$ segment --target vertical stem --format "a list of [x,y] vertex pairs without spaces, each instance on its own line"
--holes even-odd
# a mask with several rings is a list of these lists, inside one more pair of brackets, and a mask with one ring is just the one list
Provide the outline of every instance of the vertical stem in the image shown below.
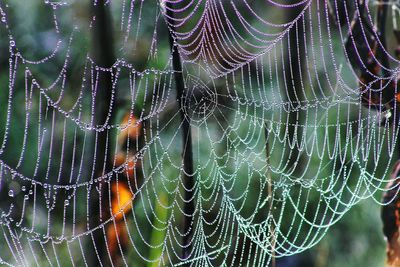
[[[171,33],[169,36],[170,47],[172,54],[172,60],[177,96],[177,100],[180,112],[182,127],[182,131],[183,149],[182,153],[183,159],[183,181],[185,189],[184,202],[184,226],[183,247],[182,256],[183,260],[188,259],[190,252],[190,247],[192,216],[195,212],[194,193],[195,179],[193,175],[193,161],[192,142],[190,120],[185,114],[182,105],[186,96],[185,93],[185,87],[183,77],[181,60],[178,49],[174,44],[174,39]],[[169,2],[167,3],[168,8],[166,9],[167,15],[172,19],[174,15]]]
[[[95,62],[98,66],[105,68],[109,68],[114,64],[115,60],[112,30],[112,19],[106,4],[106,0],[98,0],[91,3],[91,11],[96,19],[93,25],[92,34],[92,55]],[[111,72],[100,71],[99,78],[96,90],[96,96],[95,101],[96,109],[94,123],[98,125],[105,124],[110,108],[113,109],[114,104],[111,101],[116,98],[112,91],[112,76]],[[107,164],[108,159],[111,159],[111,150],[109,147],[109,134],[107,130],[98,133],[96,147],[96,159],[94,167],[94,176],[99,176],[109,171],[110,165]],[[102,198],[106,193],[106,187],[103,183],[98,183],[100,195],[98,195],[96,189],[91,191],[90,206],[91,210],[90,223],[91,228],[95,227],[102,223],[102,219],[101,215],[102,211]],[[102,230],[98,229],[93,233],[94,243],[97,249],[98,256],[94,253],[90,260],[91,266],[98,266],[98,260],[103,264],[107,257],[105,241]],[[110,124],[113,120],[112,116],[116,112],[112,112],[108,120]]]

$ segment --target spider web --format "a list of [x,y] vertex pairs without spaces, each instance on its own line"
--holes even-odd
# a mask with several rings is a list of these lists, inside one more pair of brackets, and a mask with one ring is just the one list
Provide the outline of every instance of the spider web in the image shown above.
[[[94,265],[177,266],[187,264],[198,266],[221,265],[267,266],[275,258],[299,253],[317,244],[331,227],[353,206],[363,199],[376,197],[386,189],[388,173],[396,156],[397,127],[392,127],[387,118],[397,116],[396,104],[388,112],[363,104],[358,72],[350,65],[355,55],[349,55],[345,45],[353,14],[360,11],[356,1],[351,8],[339,1],[299,1],[290,4],[272,1],[230,1],[214,0],[192,1],[108,1],[103,5],[113,16],[116,58],[110,66],[104,66],[92,55],[90,38],[100,19],[84,12],[101,1],[85,5],[76,1],[34,1],[30,4],[0,0],[0,61],[9,67],[1,70],[0,114],[1,130],[0,156],[1,206],[0,262],[5,265]],[[391,75],[375,78],[381,84],[373,93],[381,95],[388,83],[397,80],[398,70],[381,66]],[[188,146],[192,146],[193,172],[187,174],[181,150]],[[177,100],[176,73],[183,74],[185,96]],[[190,122],[191,143],[182,139],[183,123],[181,113]],[[183,65],[182,73],[174,68],[172,51],[178,51]],[[328,4],[334,7],[336,18],[344,21],[345,27],[337,27],[329,15]],[[194,205],[194,213],[184,213],[188,201]],[[184,217],[190,220],[189,232],[184,232]],[[193,188],[185,188],[187,178],[195,180]],[[367,7],[369,20],[373,25],[374,12]],[[110,94],[106,102],[100,97],[106,89]],[[169,50],[168,39],[173,36],[173,50]],[[367,45],[368,41],[365,34],[358,38]],[[191,192],[193,198],[185,200],[185,192]],[[107,115],[98,121],[98,113]],[[389,55],[394,65],[399,62]],[[182,249],[190,252],[182,257]],[[188,237],[189,245],[181,242]],[[292,19],[284,15],[292,12]]]

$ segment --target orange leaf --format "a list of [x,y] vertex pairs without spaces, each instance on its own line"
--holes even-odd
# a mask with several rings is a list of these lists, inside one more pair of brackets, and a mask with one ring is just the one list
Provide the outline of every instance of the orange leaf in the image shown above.
[[133,193],[130,190],[126,184],[121,182],[117,183],[118,182],[114,182],[111,184],[112,198],[112,213],[116,220],[118,221],[123,219],[123,214],[125,214],[131,210],[132,208],[132,201],[134,197]]

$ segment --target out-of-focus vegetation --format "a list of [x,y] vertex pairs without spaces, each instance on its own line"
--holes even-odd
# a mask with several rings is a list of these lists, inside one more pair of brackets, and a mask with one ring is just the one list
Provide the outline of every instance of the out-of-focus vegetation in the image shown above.
[[[348,266],[352,267],[365,266],[384,266],[385,250],[385,244],[381,230],[381,224],[379,216],[379,205],[371,200],[364,200],[349,211],[337,224],[332,227],[326,236],[319,244],[304,253],[277,260],[277,267],[331,267]],[[59,35],[55,35],[52,15],[50,7],[44,8],[40,1],[8,1],[12,11],[8,20],[17,46],[26,58],[38,60],[49,54],[54,47]],[[83,30],[73,31],[71,18],[77,19],[76,23],[87,24],[89,13],[87,4],[82,1],[73,1],[67,12],[58,14],[63,22],[62,33],[65,43],[73,34],[73,40],[69,66],[69,75],[80,77],[87,53],[91,51],[90,33]],[[15,165],[21,151],[23,137],[25,115],[23,111],[25,92],[24,80],[20,78],[16,80],[13,105],[22,105],[19,113],[17,108],[12,116],[7,153],[1,156],[3,161]],[[7,105],[9,95],[9,68],[8,53],[9,45],[8,34],[4,28],[0,28],[0,137],[4,135]],[[135,45],[140,48],[129,54],[130,49],[116,50],[116,58],[123,58],[139,70],[155,68],[162,69],[166,62],[150,59],[146,52],[151,44],[151,31],[148,35],[138,39],[138,43],[134,44],[127,42],[127,46]],[[63,55],[50,63],[38,65],[36,70],[37,78],[43,84],[50,84],[58,73],[64,61]],[[66,94],[70,94],[71,103],[63,101],[64,108],[71,106],[82,80],[75,80],[70,76],[66,85]],[[158,53],[167,57],[169,50],[168,36],[164,28],[160,27],[158,38],[161,49]],[[120,80],[119,85],[119,97],[129,101],[128,80]],[[115,37],[116,47],[122,47],[124,40],[124,33],[118,31],[119,22],[115,21]],[[163,236],[163,232],[147,230],[147,234],[155,243],[159,243]],[[154,23],[154,14],[146,14],[146,8],[142,17],[142,24],[147,25]],[[334,44],[338,59],[342,50],[341,41],[338,35],[334,35]],[[28,157],[21,171],[29,173],[35,168],[34,162],[30,163]],[[0,195],[5,195],[9,187],[18,190],[18,184],[2,184]],[[122,118],[130,105],[121,105],[116,120]],[[37,143],[28,141],[25,150],[35,153]],[[152,258],[156,258],[160,253],[159,247],[147,252]],[[155,207],[158,218],[167,218],[165,211]],[[137,206],[133,209],[139,220],[145,215],[140,213],[142,207]],[[46,165],[40,165],[37,176],[46,175]],[[246,132],[249,126],[243,123],[239,131]],[[145,103],[138,102],[136,108],[146,109]],[[163,202],[168,203],[167,195],[159,194]],[[176,153],[176,158],[181,157],[179,148],[174,148]],[[83,211],[86,207],[77,205],[77,212]],[[172,135],[175,130],[173,126],[166,135]],[[165,175],[175,170],[163,169]],[[90,169],[86,169],[82,171],[86,176]],[[56,129],[56,134],[60,134],[63,129]],[[218,132],[216,128],[210,127],[210,131]],[[244,88],[236,88],[245,94]],[[114,17],[118,16],[117,10],[114,10]],[[253,201],[249,200],[247,205],[251,206]],[[337,114],[329,114],[334,118]],[[343,54],[342,62],[346,61]],[[146,98],[139,95],[138,99]],[[171,119],[165,115],[165,120]],[[146,94],[143,90],[138,93]],[[356,172],[353,179],[357,179]],[[142,53],[140,46],[144,47]]]

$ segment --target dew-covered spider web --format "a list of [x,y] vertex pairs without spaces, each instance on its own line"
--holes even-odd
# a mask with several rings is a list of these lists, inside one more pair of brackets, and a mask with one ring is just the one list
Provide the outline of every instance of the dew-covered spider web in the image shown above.
[[[0,263],[11,266],[52,265],[61,266],[178,266],[182,265],[205,266],[269,266],[277,258],[299,253],[317,244],[332,226],[353,206],[363,199],[374,198],[378,204],[388,182],[393,163],[397,158],[398,113],[397,98],[398,60],[382,40],[375,3],[357,0],[341,1],[206,0],[18,1],[0,0],[0,248]],[[389,25],[399,15],[397,4],[386,8]],[[179,93],[182,80],[184,91]]]

